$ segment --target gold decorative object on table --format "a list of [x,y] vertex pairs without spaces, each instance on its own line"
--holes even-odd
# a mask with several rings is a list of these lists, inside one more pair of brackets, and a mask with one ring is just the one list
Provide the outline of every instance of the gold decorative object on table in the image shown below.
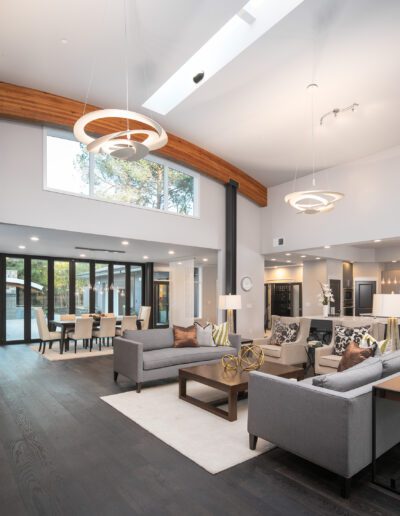
[[229,354],[227,354],[222,357],[221,361],[224,368],[226,370],[236,371],[238,369],[239,365],[239,357],[235,355]]
[[242,346],[239,360],[240,367],[245,371],[258,370],[264,362],[265,358],[262,348],[257,345],[252,344],[248,345]]

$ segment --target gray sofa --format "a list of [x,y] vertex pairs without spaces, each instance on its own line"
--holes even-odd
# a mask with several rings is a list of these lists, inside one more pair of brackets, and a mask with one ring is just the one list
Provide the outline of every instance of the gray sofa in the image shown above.
[[[382,358],[370,358],[366,368],[356,366],[344,372],[329,374],[325,378],[317,377],[321,385],[330,385],[331,389],[314,385],[311,378],[298,382],[258,372],[250,373],[248,392],[249,396],[248,427],[251,449],[255,449],[258,437],[265,439],[286,450],[340,475],[342,479],[342,496],[347,497],[350,490],[351,477],[370,464],[372,459],[372,385],[400,375],[400,352],[394,352]],[[380,399],[377,405],[377,456],[381,455],[400,441],[400,411],[391,401]],[[348,381],[352,374],[355,379],[354,388],[346,390],[351,385]],[[370,382],[362,385],[361,374]]]
[[206,346],[179,348],[173,348],[173,328],[164,329],[154,329],[139,331],[126,331],[123,337],[114,337],[114,380],[117,381],[118,373],[136,382],[136,391],[140,392],[142,383],[147,381],[171,378],[177,377],[180,368],[210,363],[220,360],[226,354],[238,355],[241,345],[240,335],[230,334],[229,339],[231,346]]

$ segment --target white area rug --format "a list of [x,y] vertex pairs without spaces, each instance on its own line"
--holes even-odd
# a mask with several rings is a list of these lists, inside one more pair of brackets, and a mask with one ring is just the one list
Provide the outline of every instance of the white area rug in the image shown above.
[[[52,349],[49,349],[47,344],[45,354],[40,353],[41,356],[48,360],[52,361],[69,360],[73,359],[112,355],[113,353],[113,348],[110,344],[110,347],[106,347],[102,346],[102,350],[100,351],[98,350],[98,346],[92,348],[92,352],[80,346],[77,347],[77,352],[75,355],[74,349],[74,345],[70,343],[70,350],[60,355],[59,348],[59,343],[54,343]],[[38,352],[39,348],[39,344],[34,344],[29,347],[33,352]]]
[[[238,404],[238,419],[234,422],[229,422],[200,408],[192,405],[178,398],[178,383],[173,383],[160,386],[143,388],[141,393],[129,392],[103,397],[101,399],[164,442],[202,467],[210,473],[215,474],[271,450],[275,446],[270,443],[259,439],[256,451],[250,451],[247,427],[247,400],[241,400]],[[207,401],[223,398],[223,393],[212,388],[193,382],[187,382],[187,393],[202,400]]]

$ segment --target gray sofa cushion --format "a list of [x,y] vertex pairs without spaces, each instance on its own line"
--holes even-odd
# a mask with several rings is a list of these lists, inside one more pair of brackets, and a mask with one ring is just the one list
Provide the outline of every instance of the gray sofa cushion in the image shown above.
[[318,376],[313,379],[313,385],[327,389],[341,392],[345,392],[378,380],[382,377],[382,361],[378,358],[372,357],[342,372]]
[[218,347],[202,347],[180,348],[159,349],[150,351],[143,353],[143,370],[149,370],[177,365],[210,360],[217,360],[226,354],[237,354],[236,349],[228,346],[222,346]]
[[124,332],[124,338],[138,342],[143,343],[143,351],[147,351],[173,347],[174,340],[173,337],[173,332],[172,328],[160,328],[162,329],[140,330],[128,330]]
[[390,353],[381,357],[383,368],[383,372],[382,377],[386,377],[395,373],[400,372],[400,350]]

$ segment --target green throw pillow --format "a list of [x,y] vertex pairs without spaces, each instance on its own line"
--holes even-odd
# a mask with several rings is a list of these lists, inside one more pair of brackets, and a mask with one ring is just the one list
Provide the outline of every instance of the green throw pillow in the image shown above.
[[228,327],[228,322],[221,323],[223,324],[213,326],[212,334],[214,342],[216,346],[228,346],[230,345],[228,335],[229,332]]

